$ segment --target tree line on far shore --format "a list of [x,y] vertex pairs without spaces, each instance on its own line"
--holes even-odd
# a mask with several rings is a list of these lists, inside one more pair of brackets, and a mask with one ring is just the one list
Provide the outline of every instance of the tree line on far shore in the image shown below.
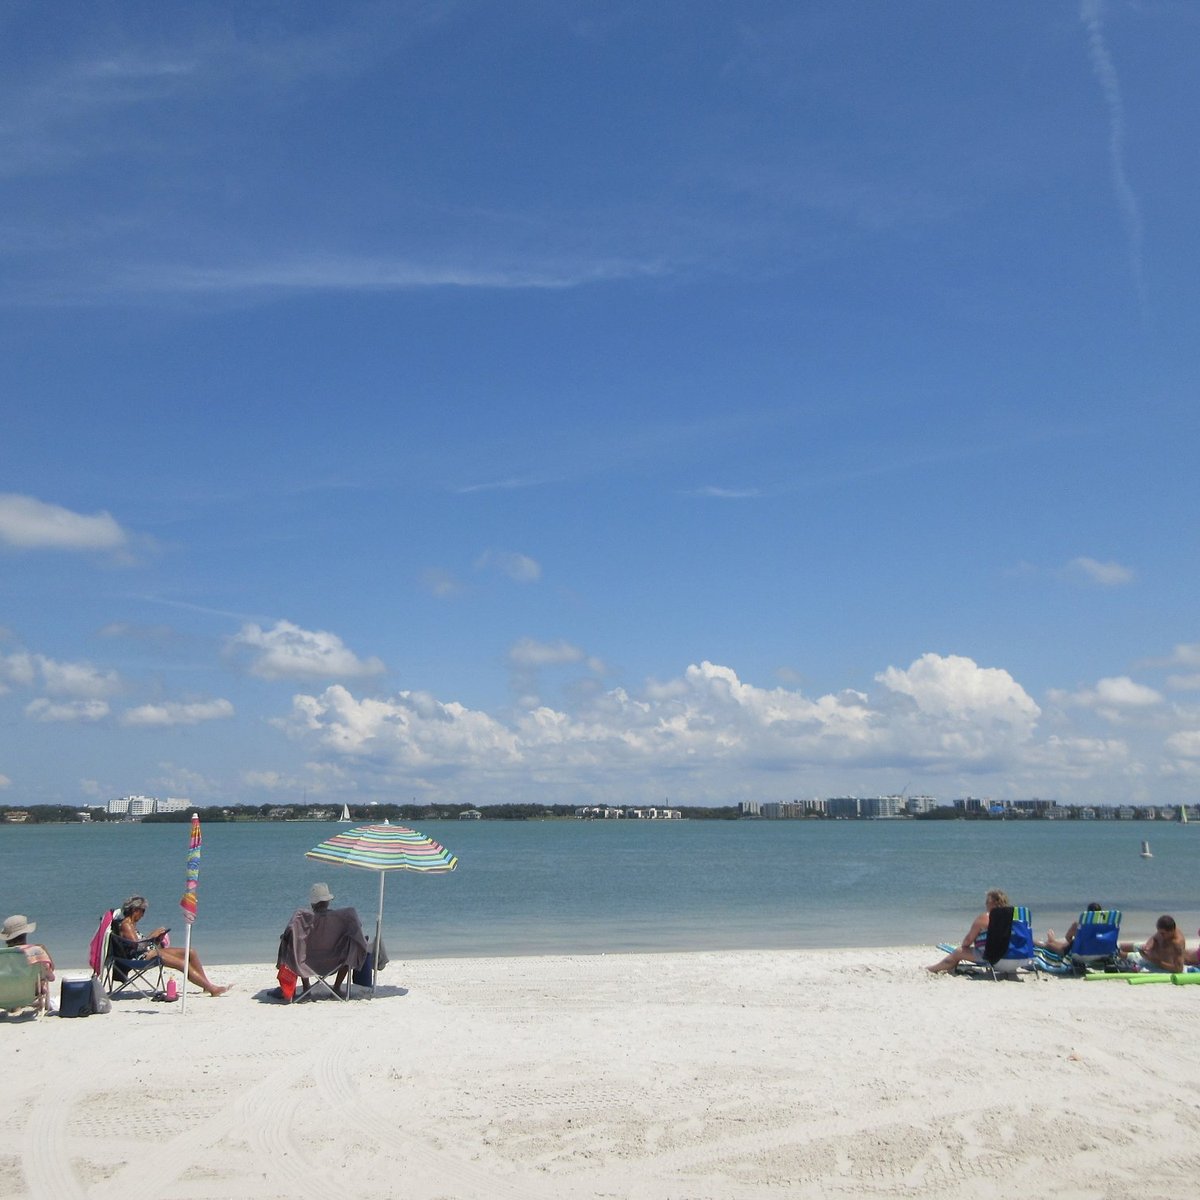
[[[382,804],[349,806],[351,820],[356,823],[409,822],[458,819],[463,813],[478,811],[484,820],[518,820],[576,819],[577,806],[565,804],[496,804],[478,808],[462,803],[422,804]],[[336,820],[341,807],[266,804],[200,806],[177,812],[149,814],[134,819],[146,823],[189,823],[194,811],[205,824],[259,821]],[[124,814],[109,814],[104,807],[83,808],[54,804],[0,809],[0,822],[30,824],[77,823],[84,820],[96,823],[129,821]],[[994,813],[944,805],[906,819],[942,821],[951,820],[992,821],[1020,819],[1049,819],[1041,811]],[[744,818],[736,805],[709,807],[672,805],[684,818],[696,820],[735,820]],[[1056,819],[1081,819],[1085,806],[1057,806]],[[812,813],[799,820],[831,820],[826,814]]]

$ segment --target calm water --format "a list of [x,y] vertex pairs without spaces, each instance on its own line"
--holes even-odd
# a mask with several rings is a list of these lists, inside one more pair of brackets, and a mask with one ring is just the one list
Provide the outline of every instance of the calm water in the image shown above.
[[[1090,899],[1123,908],[1129,937],[1147,937],[1159,912],[1172,912],[1191,941],[1200,919],[1200,885],[1196,870],[1200,826],[1134,822],[481,822],[427,822],[420,828],[460,856],[458,871],[435,877],[393,872],[386,880],[384,938],[394,958],[705,949],[898,945],[961,938],[989,886],[999,886],[1033,909],[1039,935],[1050,924],[1061,931]],[[19,911],[30,916],[61,966],[81,966],[101,911],[137,891],[151,899],[146,928],[167,924],[183,943],[178,901],[183,889],[188,826],[132,825],[0,827],[0,917]],[[194,945],[210,963],[274,960],[279,931],[317,878],[327,881],[341,904],[355,905],[369,925],[378,904],[378,876],[372,872],[320,866],[304,859],[304,852],[342,827],[330,823],[206,825]],[[1154,859],[1139,859],[1140,839],[1151,839]]]

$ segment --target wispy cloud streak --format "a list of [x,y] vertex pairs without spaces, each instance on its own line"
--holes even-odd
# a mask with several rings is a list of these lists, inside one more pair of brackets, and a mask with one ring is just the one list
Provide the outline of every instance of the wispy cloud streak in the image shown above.
[[1137,199],[1129,180],[1125,164],[1125,144],[1126,128],[1125,111],[1118,76],[1104,39],[1101,0],[1082,0],[1080,14],[1087,31],[1089,55],[1094,73],[1102,89],[1109,115],[1109,149],[1114,191],[1128,235],[1131,272],[1141,314],[1145,321],[1148,312],[1143,263],[1143,224]]

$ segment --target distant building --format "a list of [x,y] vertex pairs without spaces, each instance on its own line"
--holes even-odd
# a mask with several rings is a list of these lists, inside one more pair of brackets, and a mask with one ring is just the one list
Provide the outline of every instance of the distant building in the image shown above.
[[753,800],[739,802],[738,809],[740,816],[749,817],[757,817],[761,815],[761,806],[759,801]]
[[192,807],[191,801],[186,798],[169,798],[157,800],[155,811],[157,813],[167,813],[185,811]]
[[896,817],[900,812],[903,802],[900,796],[889,796],[866,797],[859,800],[859,816],[863,818],[875,819]]
[[918,815],[930,812],[937,806],[935,798],[928,795],[915,795],[908,797],[905,801],[905,811],[912,815]]
[[826,801],[826,810],[829,817],[836,819],[857,819],[860,815],[860,800],[855,797],[833,797]]

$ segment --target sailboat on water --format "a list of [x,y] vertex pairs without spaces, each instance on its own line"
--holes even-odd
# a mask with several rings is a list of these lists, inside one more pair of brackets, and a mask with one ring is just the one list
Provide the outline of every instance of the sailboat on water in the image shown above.
[[348,804],[344,803],[341,812],[339,819],[342,822],[349,822],[352,820],[348,806]]
[[1188,823],[1188,819],[1186,806],[1181,803],[1179,813],[1179,820],[1182,825]]
[[1141,846],[1140,857],[1147,859],[1152,858],[1153,856],[1150,849],[1150,845],[1148,840],[1143,840]]

